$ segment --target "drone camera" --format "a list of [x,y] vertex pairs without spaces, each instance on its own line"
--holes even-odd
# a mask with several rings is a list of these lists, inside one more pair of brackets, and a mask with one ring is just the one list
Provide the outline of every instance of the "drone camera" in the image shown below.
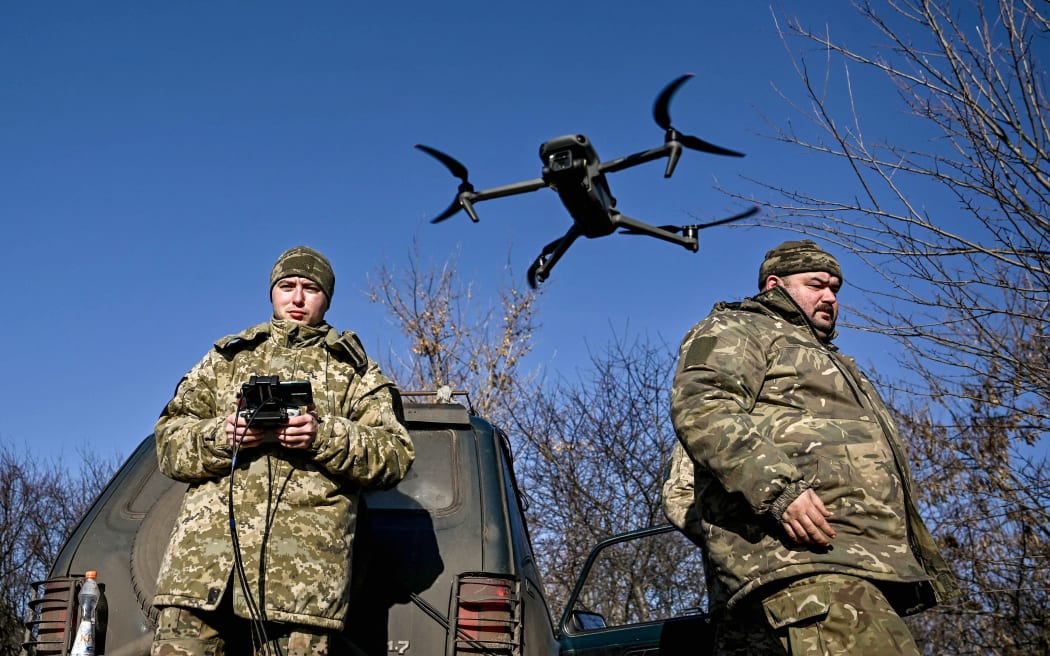
[[563,171],[572,168],[574,162],[573,153],[569,148],[552,153],[549,157],[549,162],[550,170],[554,172]]
[[548,141],[540,146],[540,157],[546,166],[544,170],[550,173],[558,173],[577,168],[586,168],[590,162],[598,162],[599,160],[595,151],[586,136],[578,134],[572,134],[559,137]]
[[303,408],[312,408],[313,404],[311,383],[307,381],[280,381],[278,376],[251,376],[248,382],[243,384],[241,391],[238,395],[238,406],[240,415],[251,420],[252,424],[259,427],[274,427],[286,422],[289,417],[299,415]]

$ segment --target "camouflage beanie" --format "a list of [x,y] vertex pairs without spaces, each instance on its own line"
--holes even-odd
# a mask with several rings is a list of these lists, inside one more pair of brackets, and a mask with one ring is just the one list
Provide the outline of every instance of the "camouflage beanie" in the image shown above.
[[843,280],[841,268],[836,259],[831,255],[823,250],[813,240],[802,240],[800,241],[787,241],[775,247],[767,252],[759,270],[759,290],[764,289],[766,281],[770,275],[785,276],[797,273],[818,271],[826,272]]
[[330,302],[334,293],[335,281],[335,275],[330,263],[325,256],[315,250],[305,246],[297,246],[287,250],[279,257],[273,267],[270,278],[270,288],[271,292],[278,281],[284,278],[297,276],[306,278],[318,284]]

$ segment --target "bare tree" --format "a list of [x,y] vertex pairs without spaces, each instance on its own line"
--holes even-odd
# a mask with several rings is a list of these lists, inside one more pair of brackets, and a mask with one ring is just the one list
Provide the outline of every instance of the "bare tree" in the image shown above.
[[[879,382],[890,389],[894,408],[920,466],[917,474],[935,530],[965,585],[965,598],[912,622],[928,653],[1050,654],[1050,536],[1047,531],[1050,494],[1045,459],[1050,416],[1050,136],[1046,65],[1040,58],[1050,44],[1047,4],[1024,0],[963,3],[893,0],[884,4],[854,3],[879,45],[868,46],[857,31],[840,37],[832,28],[813,29],[797,20],[782,21],[782,34],[801,83],[802,102],[783,94],[805,120],[775,128],[775,138],[825,158],[825,176],[837,167],[856,182],[826,195],[759,182],[763,196],[773,195],[767,221],[833,242],[864,260],[882,281],[866,286],[858,327],[897,339],[909,375],[904,383]],[[872,118],[887,114],[886,98],[897,98],[895,120],[875,135]],[[863,103],[873,92],[883,99],[876,110]],[[888,83],[891,93],[871,87]]]
[[[590,368],[574,380],[563,377],[535,394],[526,414],[515,416],[515,437],[521,442],[518,459],[522,472],[520,477],[531,501],[528,514],[552,602],[556,608],[563,606],[592,545],[612,534],[665,522],[660,505],[661,475],[676,440],[670,425],[667,410],[675,354],[665,345],[621,336],[591,356]],[[653,581],[682,583],[665,568],[682,559],[659,551],[633,551],[608,567],[617,575],[606,580],[613,588],[589,591],[594,600],[624,599],[622,608],[605,610],[607,622],[643,621],[657,609],[648,607],[651,600],[622,592],[660,588]],[[692,592],[703,587],[702,577],[697,574]]]
[[[521,371],[522,360],[531,351],[533,334],[537,328],[535,314],[538,297],[536,292],[509,282],[498,290],[499,305],[478,297],[471,285],[458,277],[455,254],[442,264],[421,268],[418,243],[414,243],[407,268],[399,270],[382,265],[368,283],[368,298],[383,306],[408,340],[409,357],[399,356],[393,350],[382,365],[399,382],[401,389],[434,390],[444,386],[468,392],[471,405],[480,413],[497,421],[512,414],[520,399],[515,389],[536,377]],[[508,279],[514,280],[513,272],[508,268]]]
[[33,583],[44,579],[65,541],[115,469],[117,462],[104,462],[93,453],[81,454],[82,466],[75,472],[55,461],[42,461],[25,452],[19,453],[6,444],[0,444],[0,578],[4,583],[0,596],[0,656],[17,656],[23,634],[22,623],[27,616],[27,607]]
[[[528,499],[526,514],[554,611],[561,610],[592,545],[615,533],[665,522],[660,505],[661,473],[676,441],[666,412],[675,354],[663,344],[614,336],[611,343],[591,356],[590,367],[573,380],[564,376],[540,385],[540,372],[521,374],[521,359],[532,349],[535,295],[508,284],[498,291],[499,311],[476,298],[470,286],[459,281],[454,258],[442,265],[421,270],[416,250],[406,270],[381,268],[370,284],[370,299],[385,306],[409,340],[408,355],[399,358],[392,354],[384,365],[404,387],[432,388],[447,384],[468,389],[476,410],[511,433],[517,476]],[[601,611],[609,623],[639,621],[703,605],[703,579],[695,548],[681,541],[665,540],[608,552],[615,555],[603,568],[600,583],[588,590],[589,608]],[[683,575],[695,581],[687,590],[679,584]]]

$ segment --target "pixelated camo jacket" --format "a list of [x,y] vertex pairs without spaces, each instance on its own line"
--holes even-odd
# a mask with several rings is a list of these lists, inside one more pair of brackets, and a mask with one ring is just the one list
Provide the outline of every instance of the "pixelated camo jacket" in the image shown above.
[[[231,578],[234,562],[228,509],[232,455],[224,427],[225,418],[236,409],[236,394],[251,375],[278,375],[281,380],[310,380],[321,424],[312,448],[301,452],[270,445],[240,452],[233,478],[233,508],[241,554],[256,604],[264,608],[268,619],[333,629],[342,629],[347,610],[352,544],[360,489],[393,486],[406,474],[415,456],[412,443],[394,408],[400,403],[395,386],[366,355],[355,335],[326,326],[308,327],[275,319],[221,340],[182,380],[155,427],[159,467],[166,476],[189,483],[160,572],[154,604],[214,610]],[[239,585],[233,584],[234,611],[240,616],[251,617]]]
[[[721,303],[684,337],[672,390],[671,417],[682,448],[677,448],[663,489],[666,516],[703,548],[712,607],[730,607],[761,586],[772,581],[821,572],[852,574],[885,583],[896,609],[904,614],[921,610],[955,593],[955,581],[917,511],[903,445],[883,401],[852,360],[819,341],[799,308],[785,291],[775,288],[738,304]],[[805,479],[833,514],[829,520],[837,532],[831,551],[791,543],[769,511],[772,503],[788,485]]]

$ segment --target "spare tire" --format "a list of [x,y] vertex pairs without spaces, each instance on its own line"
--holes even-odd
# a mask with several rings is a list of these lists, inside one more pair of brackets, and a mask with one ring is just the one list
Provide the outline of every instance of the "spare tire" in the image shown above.
[[157,575],[174,526],[184,493],[188,486],[172,481],[172,485],[153,505],[147,512],[140,525],[134,540],[131,556],[131,578],[134,591],[144,613],[155,626],[158,613],[152,604],[156,591]]

